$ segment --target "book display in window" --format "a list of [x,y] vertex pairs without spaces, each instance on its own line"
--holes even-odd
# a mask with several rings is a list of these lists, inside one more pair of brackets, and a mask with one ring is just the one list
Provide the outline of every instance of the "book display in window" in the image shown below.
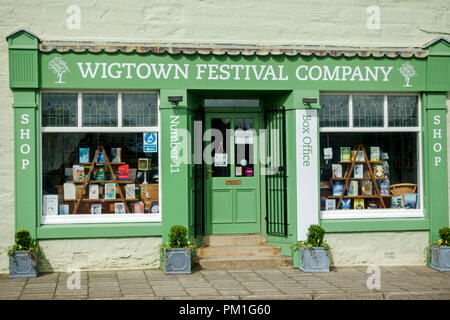
[[417,208],[418,198],[418,194],[416,193],[405,193],[404,196],[403,202],[404,208],[412,209],[416,209]]
[[[91,202],[91,214],[102,214],[102,203],[110,201],[115,202],[113,206],[113,213],[131,213],[133,205],[133,201],[137,201],[135,194],[135,186],[128,180],[123,180],[129,176],[129,165],[121,162],[110,162],[109,158],[103,146],[98,146],[93,157],[93,161],[88,163],[84,163],[85,167],[76,165],[73,166],[74,178],[74,183],[83,184],[79,187],[82,192],[77,192],[74,206],[73,214],[77,214],[81,203]],[[120,148],[115,148],[114,154],[115,160],[121,160]],[[129,191],[125,186],[130,184]],[[85,168],[90,170],[86,173],[84,172]],[[106,168],[109,174],[105,175]],[[79,167],[83,168],[83,173]],[[122,205],[114,206],[121,203]],[[106,180],[106,176],[110,180]],[[103,193],[103,199],[101,196]]]
[[391,199],[391,208],[403,208],[403,198],[400,194],[399,196],[393,196]]
[[377,200],[370,199],[368,200],[367,201],[367,207],[365,208],[370,209],[376,209],[378,208],[377,201]]
[[325,210],[329,211],[331,210],[335,210],[336,208],[336,199],[326,199],[326,201]]
[[358,181],[354,181],[354,180],[349,182],[349,187],[347,193],[348,196],[357,196],[358,194]]
[[97,184],[90,184],[89,187],[89,199],[99,199],[99,185]]
[[[351,209],[351,199],[349,198],[343,198],[341,204],[340,209],[346,210]],[[336,200],[334,199],[333,199],[334,201]]]
[[84,181],[85,176],[84,167],[83,165],[73,165],[73,181],[76,182],[80,182]]
[[101,214],[102,212],[102,205],[100,204],[92,204],[91,207],[91,214]]
[[361,210],[365,208],[364,205],[364,199],[354,199],[354,209],[357,210]]
[[57,215],[58,213],[58,195],[44,195],[43,198],[43,214],[47,216],[53,215]]
[[129,180],[129,165],[120,165],[118,168],[118,179],[121,180]]
[[[363,145],[357,145],[351,150],[347,147],[341,147],[341,161],[336,164],[332,164],[332,177],[333,195],[327,197],[330,199],[337,199],[336,209],[350,209],[350,199],[353,199],[353,209],[360,209],[369,208],[369,203],[371,209],[376,208],[386,208],[385,198],[391,198],[392,196],[389,191],[389,180],[385,176],[384,164],[380,157],[381,151],[379,147],[371,147],[371,155],[370,159],[379,159],[377,160],[370,160]],[[340,165],[344,174],[339,178],[336,165]],[[359,186],[361,186],[361,192],[359,192]]]
[[113,163],[117,163],[122,162],[121,159],[121,148],[111,148],[111,153],[112,161]]
[[371,195],[373,194],[372,189],[373,191],[372,185],[372,181],[368,180],[364,180],[363,182],[362,180],[362,188],[361,186],[362,195]]
[[105,180],[104,167],[103,165],[97,165],[96,163],[95,168],[93,174],[93,180],[99,181],[103,181]]
[[125,214],[125,207],[123,203],[115,203],[114,206],[115,210],[115,214]]
[[76,187],[74,183],[73,183],[67,182],[69,183],[64,183],[64,200],[71,200],[76,199]]
[[332,170],[333,178],[342,178],[342,165],[338,164],[332,164]]
[[105,183],[105,199],[116,199],[116,184],[114,183]]
[[340,149],[341,157],[341,161],[351,161],[350,151],[350,147],[341,147]]
[[356,164],[354,170],[354,178],[361,179],[365,176],[364,175],[363,171],[364,165],[362,164]]
[[344,186],[344,182],[340,181],[334,181],[333,184],[333,196],[341,196],[343,194]]
[[79,148],[79,163],[89,163],[89,148]]

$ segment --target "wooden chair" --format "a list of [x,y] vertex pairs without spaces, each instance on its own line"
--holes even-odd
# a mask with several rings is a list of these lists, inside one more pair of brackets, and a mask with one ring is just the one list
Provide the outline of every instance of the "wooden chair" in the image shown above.
[[416,184],[406,183],[402,183],[398,184],[395,184],[390,186],[390,191],[392,195],[396,196],[401,195],[404,200],[404,194],[407,193],[416,193],[417,187],[417,185]]

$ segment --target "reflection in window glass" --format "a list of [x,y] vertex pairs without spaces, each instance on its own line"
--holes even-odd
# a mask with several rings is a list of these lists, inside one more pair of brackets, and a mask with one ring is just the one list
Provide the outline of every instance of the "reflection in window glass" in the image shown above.
[[213,147],[211,157],[212,155],[212,177],[230,177],[230,169],[231,171],[229,145],[230,141],[229,137],[230,127],[230,119],[222,118],[212,118],[211,121],[212,137],[211,142]]
[[320,96],[320,103],[321,107],[319,119],[320,119],[320,127],[349,127],[349,116],[348,112],[349,100],[349,96],[341,95],[326,95],[324,96]]
[[254,118],[236,118],[235,121],[235,130],[234,134],[235,140],[235,177],[254,177],[254,142],[255,135],[254,128]]
[[409,127],[418,126],[418,96],[388,96],[388,125],[391,127]]
[[100,94],[95,93],[93,94],[83,94],[82,99],[83,126],[90,127],[116,127],[118,124],[117,115],[118,109],[117,94]]
[[384,125],[383,117],[384,111],[384,96],[362,96],[355,95],[353,98],[353,127],[383,127]]
[[[145,214],[159,213],[158,170],[158,153],[143,153],[143,133],[42,133],[42,165],[43,215],[102,214],[140,213]],[[145,170],[140,170],[138,165],[140,160],[144,159],[147,164]],[[106,154],[96,157],[94,163],[94,156],[102,146]],[[87,179],[86,188],[82,187]],[[52,202],[54,206],[45,206]]]
[[42,127],[76,127],[78,122],[77,111],[77,93],[42,93]]
[[125,127],[153,127],[158,125],[157,108],[157,98],[156,94],[122,94],[122,125]]

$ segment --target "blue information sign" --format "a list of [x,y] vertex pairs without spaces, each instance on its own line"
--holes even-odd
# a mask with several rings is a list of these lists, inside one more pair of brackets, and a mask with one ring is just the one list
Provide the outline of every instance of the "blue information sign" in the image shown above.
[[143,136],[143,151],[146,153],[157,152],[158,150],[157,145],[157,133],[151,132],[149,133],[144,133]]

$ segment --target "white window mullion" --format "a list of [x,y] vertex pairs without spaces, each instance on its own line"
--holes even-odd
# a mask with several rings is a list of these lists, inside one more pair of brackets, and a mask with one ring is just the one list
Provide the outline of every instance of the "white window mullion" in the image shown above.
[[350,95],[349,98],[349,128],[353,128],[353,95]]
[[82,93],[78,93],[78,108],[77,112],[78,116],[78,123],[77,127],[80,128],[82,127],[82,115],[83,117],[82,110]]
[[387,95],[384,95],[384,104],[383,102],[384,108],[384,127],[385,129],[388,128],[388,102]]
[[118,127],[121,128],[122,128],[122,93],[118,93]]

